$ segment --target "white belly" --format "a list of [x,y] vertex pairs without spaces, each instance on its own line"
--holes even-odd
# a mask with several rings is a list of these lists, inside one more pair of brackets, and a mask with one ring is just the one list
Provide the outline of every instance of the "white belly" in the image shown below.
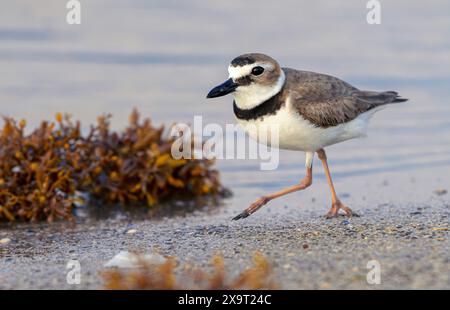
[[259,142],[265,142],[258,138],[258,134],[266,134],[267,126],[275,126],[278,131],[278,147],[284,149],[305,151],[313,152],[330,145],[357,137],[364,136],[369,118],[373,112],[371,111],[362,114],[352,121],[332,127],[324,128],[316,127],[293,110],[288,101],[276,114],[265,116],[261,119],[253,120],[238,120],[238,122],[251,137]]

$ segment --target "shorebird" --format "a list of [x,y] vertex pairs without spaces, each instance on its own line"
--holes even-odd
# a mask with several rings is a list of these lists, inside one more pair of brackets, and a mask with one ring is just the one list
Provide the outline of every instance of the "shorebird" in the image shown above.
[[365,136],[368,123],[373,114],[387,104],[408,101],[393,91],[378,92],[361,90],[338,78],[329,75],[280,67],[277,61],[266,55],[258,53],[252,53],[239,56],[232,60],[228,68],[229,78],[222,84],[213,88],[208,94],[206,98],[214,98],[234,93],[233,111],[238,121],[251,138],[258,139],[257,128],[270,124],[276,124],[279,129],[279,148],[306,152],[306,176],[297,184],[274,193],[262,196],[232,220],[238,220],[248,217],[270,201],[290,193],[306,189],[312,184],[312,165],[315,152],[322,163],[331,193],[331,208],[326,215],[327,218],[336,217],[341,209],[348,216],[358,216],[351,209],[341,202],[336,193],[331,176],[324,147],[358,137]]

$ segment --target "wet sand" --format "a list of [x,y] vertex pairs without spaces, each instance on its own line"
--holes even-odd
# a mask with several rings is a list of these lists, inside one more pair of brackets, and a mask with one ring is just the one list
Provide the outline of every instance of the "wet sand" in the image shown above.
[[[329,204],[321,202],[327,184],[320,180],[307,192],[293,194],[285,199],[275,201],[245,220],[231,222],[231,217],[247,205],[248,196],[239,197],[239,192],[219,206],[215,208],[157,220],[147,219],[136,219],[133,215],[121,213],[114,217],[98,221],[90,219],[81,220],[76,224],[64,223],[8,226],[0,229],[0,238],[10,238],[11,242],[0,246],[0,289],[58,289],[102,289],[102,281],[98,273],[104,269],[103,264],[122,250],[149,252],[156,250],[163,254],[177,257],[180,263],[188,263],[206,267],[210,265],[212,255],[218,252],[223,254],[228,271],[233,275],[251,265],[251,258],[254,251],[261,251],[274,266],[273,279],[284,289],[450,289],[449,275],[450,269],[448,233],[449,225],[449,194],[438,195],[433,191],[450,181],[436,176],[436,171],[426,170],[420,179],[415,179],[402,173],[395,173],[369,178],[357,177],[335,184],[339,187],[348,190],[342,199],[358,212],[362,217],[349,219],[342,217],[328,220],[323,217]],[[81,262],[81,285],[66,284],[66,264],[72,258]],[[367,262],[377,260],[381,267],[381,285],[369,285],[366,280]],[[420,189],[407,198],[412,188]],[[136,229],[136,234],[126,234],[131,229]]]

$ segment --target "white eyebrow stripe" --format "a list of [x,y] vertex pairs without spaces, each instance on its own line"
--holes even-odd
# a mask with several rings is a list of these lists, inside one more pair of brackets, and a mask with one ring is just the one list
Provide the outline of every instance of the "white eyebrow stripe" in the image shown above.
[[231,78],[234,80],[238,79],[242,77],[250,74],[253,67],[258,66],[265,67],[263,68],[268,69],[272,68],[272,64],[262,63],[254,63],[252,64],[245,65],[243,66],[239,66],[235,67],[230,65],[228,68],[229,78]]
[[251,71],[254,65],[255,64],[251,64],[247,65],[234,67],[230,65],[228,68],[229,78],[231,78],[234,80],[235,80],[242,77],[247,75],[250,74]]

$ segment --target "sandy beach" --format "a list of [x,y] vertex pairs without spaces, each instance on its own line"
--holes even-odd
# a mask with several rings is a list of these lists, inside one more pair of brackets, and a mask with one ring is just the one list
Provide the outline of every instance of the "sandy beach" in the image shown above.
[[[325,181],[320,181],[307,192],[295,194],[284,201],[274,202],[245,220],[232,222],[230,218],[244,207],[236,193],[221,206],[207,210],[158,219],[137,219],[134,213],[120,213],[103,220],[85,219],[76,224],[60,223],[31,225],[1,226],[0,237],[12,239],[7,245],[0,245],[0,288],[13,289],[25,288],[30,289],[101,289],[103,284],[99,272],[106,270],[103,266],[106,262],[121,251],[137,251],[150,253],[155,250],[165,255],[177,257],[181,265],[187,263],[209,268],[213,254],[220,253],[224,256],[227,270],[231,276],[251,265],[251,258],[255,251],[261,252],[274,267],[274,281],[283,289],[450,289],[449,270],[448,216],[449,212],[448,194],[439,196],[433,192],[449,181],[424,171],[421,179],[416,180],[402,173],[390,173],[389,186],[383,184],[386,180],[379,176],[372,178],[373,186],[367,186],[362,176],[338,182],[338,187],[351,188],[345,199],[362,217],[349,219],[343,217],[327,220],[323,216],[329,205],[323,205],[318,198],[326,189]],[[78,259],[81,265],[81,285],[69,285],[66,281],[66,264],[71,259]],[[367,263],[372,260],[379,261],[381,268],[381,285],[367,284],[366,277],[368,272]],[[407,196],[397,193],[407,193],[411,187],[420,188],[420,193],[414,193],[414,202],[410,202]],[[129,230],[136,230],[135,234],[128,234]]]

